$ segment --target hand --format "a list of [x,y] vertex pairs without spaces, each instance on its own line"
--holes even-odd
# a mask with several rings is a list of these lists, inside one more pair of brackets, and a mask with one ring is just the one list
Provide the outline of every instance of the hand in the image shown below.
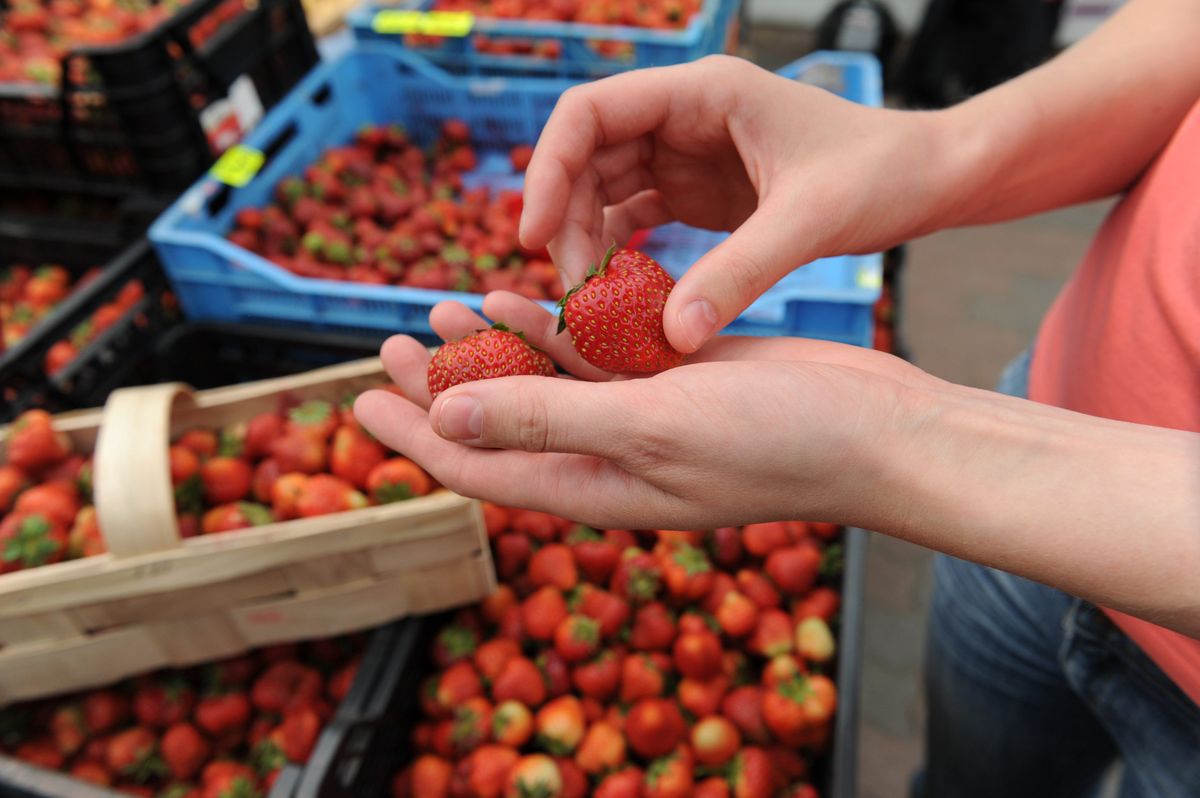
[[[719,338],[691,357],[684,366],[641,380],[614,378],[583,363],[565,336],[555,335],[555,319],[534,303],[502,291],[486,297],[485,315],[524,331],[530,343],[542,349],[580,379],[517,377],[488,380],[453,387],[431,404],[425,381],[430,353],[413,338],[394,336],[382,348],[384,366],[408,399],[378,390],[361,395],[354,410],[364,425],[385,444],[415,459],[443,484],[456,492],[504,504],[542,510],[607,528],[701,528],[785,518],[866,522],[863,472],[872,465],[870,453],[913,382],[939,382],[894,357],[859,348],[799,339]],[[485,321],[457,302],[437,305],[430,319],[442,338],[456,338],[487,325]]]
[[664,325],[669,342],[681,352],[693,353],[775,282],[802,264],[829,255],[878,251],[923,231],[941,207],[951,204],[947,150],[936,137],[935,115],[864,108],[816,88],[778,77],[737,58],[711,57],[689,65],[643,70],[572,88],[562,96],[542,134],[527,172],[520,235],[526,247],[548,246],[554,261],[574,284],[613,241],[625,241],[634,230],[677,220],[697,227],[735,231],[728,240],[700,259],[679,282],[666,306]]

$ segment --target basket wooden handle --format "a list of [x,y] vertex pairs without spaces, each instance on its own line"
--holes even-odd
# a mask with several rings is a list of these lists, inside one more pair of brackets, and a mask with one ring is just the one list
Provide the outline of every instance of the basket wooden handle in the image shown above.
[[112,393],[105,406],[95,452],[95,502],[98,523],[109,550],[115,557],[127,557],[172,548],[180,543],[170,471],[169,447],[172,412],[177,403],[192,404],[191,388],[179,382],[158,385],[121,389]]

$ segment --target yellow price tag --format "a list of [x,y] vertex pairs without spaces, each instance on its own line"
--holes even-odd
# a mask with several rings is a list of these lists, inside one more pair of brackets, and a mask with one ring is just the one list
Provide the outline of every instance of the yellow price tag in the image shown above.
[[211,176],[221,182],[236,188],[244,187],[254,178],[265,162],[265,154],[257,149],[239,144],[231,147],[220,157],[210,170]]
[[385,9],[376,13],[372,22],[373,31],[382,34],[418,34],[448,37],[465,37],[472,31],[474,16],[471,12],[433,11],[428,12],[411,10]]
[[876,264],[864,265],[859,267],[856,277],[856,282],[858,287],[866,289],[877,289],[882,287],[883,283],[882,269]]

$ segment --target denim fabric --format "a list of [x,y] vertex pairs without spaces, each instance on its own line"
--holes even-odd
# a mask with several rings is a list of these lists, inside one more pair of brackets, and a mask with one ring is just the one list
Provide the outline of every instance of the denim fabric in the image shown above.
[[[1181,798],[1200,795],[1200,709],[1095,606],[1054,589],[995,569],[940,555],[936,561],[925,668],[928,714],[925,769],[913,782],[914,798],[1084,798],[1095,795],[1106,769],[1119,758],[1124,764],[1120,798]],[[1007,368],[997,389],[1004,394],[1026,397],[1031,352],[1026,351]]]

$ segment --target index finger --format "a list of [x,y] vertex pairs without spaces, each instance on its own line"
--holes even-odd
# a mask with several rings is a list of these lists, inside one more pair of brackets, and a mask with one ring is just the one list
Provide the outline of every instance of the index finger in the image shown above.
[[605,146],[629,141],[659,128],[667,117],[672,86],[677,80],[679,66],[636,71],[573,87],[561,96],[540,136],[525,177],[524,204],[519,230],[521,243],[532,250],[544,247],[557,233],[564,219],[572,186],[588,166],[597,150]]

